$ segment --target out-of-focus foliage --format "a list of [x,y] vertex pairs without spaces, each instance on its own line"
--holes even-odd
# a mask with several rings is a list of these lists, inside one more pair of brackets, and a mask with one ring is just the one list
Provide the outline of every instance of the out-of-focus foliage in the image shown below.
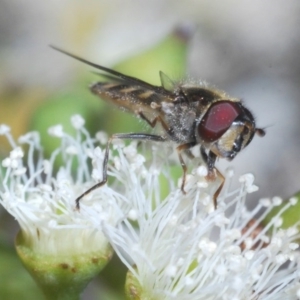
[[30,129],[39,131],[41,133],[42,143],[45,149],[45,154],[49,156],[52,151],[57,148],[60,142],[53,137],[49,137],[48,132],[49,127],[57,124],[61,124],[66,132],[75,133],[75,132],[70,123],[70,117],[75,114],[79,113],[83,116],[87,123],[87,127],[95,132],[96,126],[101,126],[103,122],[103,116],[101,116],[101,108],[103,108],[103,102],[98,100],[90,94],[84,85],[81,89],[75,86],[58,92],[52,95],[47,99],[38,105],[34,112],[30,124]]

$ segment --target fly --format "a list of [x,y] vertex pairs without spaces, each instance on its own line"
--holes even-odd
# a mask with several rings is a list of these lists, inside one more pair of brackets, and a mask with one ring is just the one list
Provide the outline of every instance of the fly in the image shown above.
[[216,158],[223,158],[231,160],[250,143],[254,135],[265,136],[265,130],[256,127],[255,120],[252,114],[239,99],[229,97],[223,92],[204,87],[185,84],[176,84],[162,72],[160,72],[161,86],[155,86],[136,78],[128,76],[111,69],[96,64],[52,46],[55,49],[82,62],[102,71],[107,74],[101,74],[106,80],[93,84],[90,88],[93,93],[103,99],[141,118],[153,128],[159,123],[163,129],[166,135],[158,135],[143,133],[127,133],[113,134],[107,142],[103,165],[103,180],[87,190],[76,199],[76,208],[80,209],[80,200],[94,190],[104,185],[107,181],[107,173],[110,143],[115,139],[148,140],[158,142],[174,141],[178,146],[176,148],[183,171],[183,178],[180,190],[185,194],[185,187],[187,168],[182,156],[182,152],[193,158],[190,148],[200,144],[200,153],[208,171],[207,180],[214,180],[218,177],[222,182],[213,195],[213,201],[215,209],[217,208],[217,199],[224,185],[225,179],[221,172],[215,166]]

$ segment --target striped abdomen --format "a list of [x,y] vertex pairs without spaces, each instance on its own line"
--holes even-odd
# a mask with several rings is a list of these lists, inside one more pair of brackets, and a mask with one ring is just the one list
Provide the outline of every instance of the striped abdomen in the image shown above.
[[[121,108],[134,113],[137,114],[141,111],[145,113],[150,113],[155,115],[155,111],[153,108],[153,103],[158,105],[155,107],[159,107],[159,105],[166,97],[160,95],[154,91],[137,86],[128,84],[112,82],[99,82],[94,84],[90,87],[91,91],[102,99],[112,103],[117,106]],[[156,110],[156,114],[160,113]]]

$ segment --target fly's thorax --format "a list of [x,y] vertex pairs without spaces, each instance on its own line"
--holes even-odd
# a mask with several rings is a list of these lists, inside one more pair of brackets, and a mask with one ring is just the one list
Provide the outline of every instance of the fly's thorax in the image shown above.
[[194,134],[195,130],[196,108],[186,103],[180,103],[162,102],[161,107],[161,111],[165,122],[168,126],[170,128],[170,132],[168,134],[171,140],[181,144],[190,142],[195,140]]

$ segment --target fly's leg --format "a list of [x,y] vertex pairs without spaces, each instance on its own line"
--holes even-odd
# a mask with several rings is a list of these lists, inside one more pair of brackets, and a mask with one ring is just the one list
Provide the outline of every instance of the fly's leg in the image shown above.
[[215,211],[217,208],[217,199],[219,195],[223,188],[225,182],[225,178],[221,172],[216,168],[215,168],[217,175],[221,180],[220,186],[218,188],[215,192],[213,196],[213,200]]
[[158,142],[163,142],[167,140],[163,137],[158,135],[147,134],[141,133],[129,133],[127,134],[115,134],[111,136],[107,143],[105,152],[104,156],[103,167],[103,178],[101,182],[99,182],[87,190],[78,197],[77,197],[75,201],[76,205],[76,209],[79,210],[80,208],[80,201],[83,197],[87,195],[93,191],[103,186],[107,181],[107,173],[109,154],[109,149],[111,144],[114,139],[121,139],[142,140],[148,140]]
[[217,157],[213,152],[209,151],[208,154],[205,152],[205,148],[203,147],[200,148],[202,158],[207,166],[208,170],[207,180],[211,181],[215,180],[215,176],[214,169],[216,169],[215,166],[216,157]]
[[138,114],[142,120],[143,119],[145,121],[153,128],[156,126],[157,122],[159,122],[163,125],[162,126],[167,133],[171,135],[171,131],[172,132],[170,129],[161,117],[162,116],[158,116],[153,119],[154,120],[149,120],[144,114],[141,110]]
[[[208,154],[205,151],[204,147],[200,147],[201,155],[208,168],[208,174],[206,178],[209,181],[213,181],[217,178],[216,177],[220,178],[221,182],[220,186],[218,188],[214,194],[213,197],[214,208],[217,209],[217,199],[219,195],[223,188],[225,182],[225,178],[223,175],[215,166],[216,157],[217,157],[213,152],[209,151]],[[217,176],[215,176],[214,169],[216,172]]]
[[[187,168],[187,167],[180,152],[184,151],[190,158],[194,158],[193,154],[191,153],[190,148],[194,147],[196,144],[196,142],[190,142],[178,146],[176,149],[178,154],[179,160],[183,170],[183,178],[181,188],[182,194],[186,194],[185,190],[184,189],[186,180]],[[139,112],[139,116],[149,124],[152,128],[156,126],[157,122],[160,122],[165,131],[169,134],[168,135],[172,137],[173,133],[173,129],[168,127],[168,126],[160,116],[155,117],[152,121],[147,118],[143,113],[144,112]]]
[[195,142],[191,142],[189,143],[183,144],[178,146],[176,149],[178,154],[179,160],[183,170],[183,177],[181,186],[181,190],[183,194],[187,194],[186,193],[184,189],[186,180],[187,168],[187,167],[185,163],[181,154],[182,151],[185,151],[187,154],[192,156],[191,152],[188,150],[196,145],[196,143]]

